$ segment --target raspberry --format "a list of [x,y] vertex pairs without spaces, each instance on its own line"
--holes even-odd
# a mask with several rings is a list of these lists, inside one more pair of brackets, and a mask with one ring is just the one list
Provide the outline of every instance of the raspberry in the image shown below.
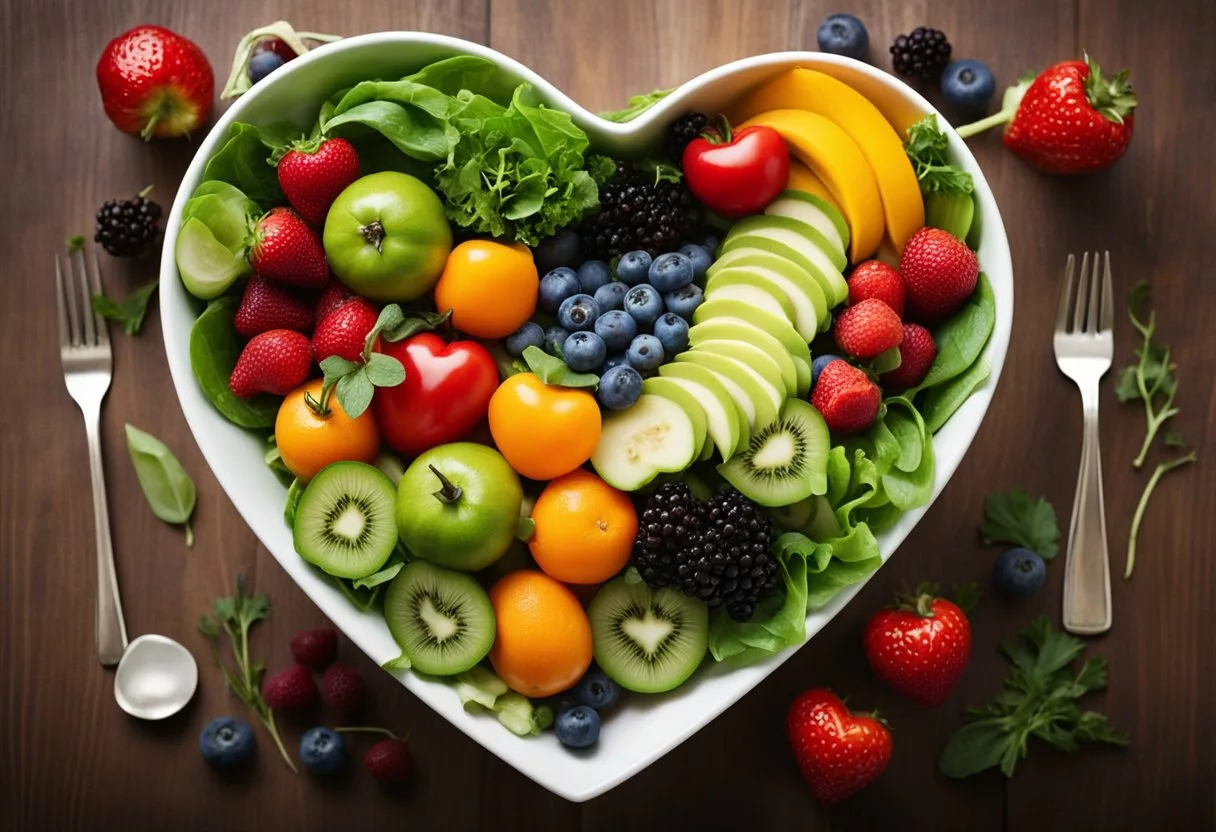
[[321,672],[336,660],[338,647],[336,629],[328,627],[298,632],[291,640],[291,652],[296,662]]

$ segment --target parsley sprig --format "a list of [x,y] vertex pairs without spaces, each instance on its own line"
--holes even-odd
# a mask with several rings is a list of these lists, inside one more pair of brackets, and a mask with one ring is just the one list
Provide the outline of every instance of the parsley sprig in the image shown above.
[[974,187],[971,175],[947,160],[948,138],[937,125],[936,116],[930,114],[908,128],[905,151],[914,168],[923,194],[938,193],[951,195],[972,193]]
[[1043,497],[1034,500],[1024,490],[1015,488],[1007,492],[989,494],[984,500],[984,520],[980,526],[980,532],[985,544],[1008,543],[1031,550],[1046,560],[1052,559],[1058,554],[1060,534],[1055,508]]
[[[198,628],[209,644],[216,664],[224,674],[228,686],[259,718],[272,738],[290,769],[297,773],[296,767],[283,744],[276,725],[273,711],[266,703],[261,692],[261,682],[265,669],[264,662],[252,663],[249,654],[249,631],[256,622],[269,617],[271,610],[269,598],[266,594],[251,595],[247,593],[243,575],[237,575],[237,596],[215,598],[211,615],[199,617]],[[221,632],[226,635],[234,657],[234,667],[223,660],[220,638]]]

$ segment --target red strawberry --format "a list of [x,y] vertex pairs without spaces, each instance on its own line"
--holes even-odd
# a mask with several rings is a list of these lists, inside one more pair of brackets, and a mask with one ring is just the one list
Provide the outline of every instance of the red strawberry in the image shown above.
[[360,176],[360,163],[355,149],[346,139],[330,138],[300,144],[287,151],[278,162],[278,180],[283,191],[292,207],[311,225],[318,226],[323,224],[330,207],[339,194]]
[[314,334],[313,343],[316,361],[319,363],[329,356],[337,355],[349,361],[358,362],[362,360],[362,353],[367,335],[374,326],[379,316],[378,309],[362,298],[355,298],[343,304],[319,322]]
[[254,240],[249,253],[249,260],[255,271],[262,276],[291,285],[309,288],[322,287],[330,277],[323,247],[315,234],[296,213],[287,208],[278,207],[273,209],[258,221],[254,230]]
[[943,230],[924,226],[908,240],[901,257],[899,271],[904,283],[907,297],[907,317],[923,324],[938,323],[953,313],[972,295],[978,281],[979,265],[976,256],[960,239]]
[[379,741],[369,748],[363,759],[364,767],[379,783],[390,784],[401,783],[409,778],[413,769],[412,757],[404,740],[393,738]]
[[328,707],[340,715],[349,716],[356,714],[364,701],[365,693],[365,684],[360,674],[353,667],[337,660],[329,665],[323,675],[321,688],[323,700]]
[[96,75],[105,111],[110,120],[123,132],[141,135],[144,139],[177,137],[201,127],[209,117],[213,106],[214,82],[212,70],[202,50],[193,42],[163,27],[143,24],[111,40],[103,51],[96,68]]
[[885,302],[874,298],[869,298],[845,309],[834,322],[835,339],[840,348],[848,355],[862,359],[869,359],[899,345],[903,338],[903,327],[898,314]]
[[899,367],[881,375],[882,381],[893,386],[907,388],[914,387],[922,381],[936,357],[937,351],[932,334],[924,327],[917,324],[904,324],[904,337],[899,347],[899,352],[901,361]]
[[297,663],[319,671],[323,670],[336,660],[338,644],[336,631],[332,626],[299,632],[294,635],[290,643],[292,655]]
[[303,334],[288,329],[275,329],[257,335],[246,344],[239,357],[229,380],[229,387],[235,395],[241,398],[250,398],[261,392],[282,396],[297,388],[308,376],[312,365],[312,350],[310,340]]
[[308,668],[297,664],[283,670],[266,680],[263,685],[263,696],[268,706],[275,710],[290,711],[299,711],[315,706],[318,700],[318,691],[315,681]]
[[855,305],[866,299],[876,299],[885,303],[902,319],[905,302],[905,288],[898,272],[889,265],[878,260],[869,260],[857,265],[848,279],[848,304]]
[[877,417],[881,399],[881,391],[867,374],[841,358],[827,364],[821,372],[811,396],[811,404],[819,411],[831,431],[838,433],[850,433],[868,429]]
[[242,300],[234,319],[234,327],[239,334],[248,338],[273,329],[288,329],[304,333],[312,330],[314,319],[313,312],[305,303],[286,291],[283,287],[255,274],[247,282]]
[[971,650],[971,627],[962,609],[950,601],[919,590],[915,597],[899,599],[897,606],[879,611],[869,621],[864,636],[865,654],[875,674],[890,687],[915,701],[930,707],[940,706],[955,688],[969,661]]
[[885,725],[873,716],[852,713],[836,695],[825,687],[804,691],[792,703],[787,716],[787,733],[789,742],[802,775],[815,801],[825,807],[836,804],[859,791],[876,779],[885,770],[892,753],[891,735]]
[[332,312],[349,300],[355,295],[342,283],[332,277],[314,305],[314,313],[315,321],[319,323]]

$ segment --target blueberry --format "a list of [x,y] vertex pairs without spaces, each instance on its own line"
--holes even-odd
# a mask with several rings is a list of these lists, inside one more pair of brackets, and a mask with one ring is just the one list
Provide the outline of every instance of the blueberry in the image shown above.
[[529,320],[523,324],[511,335],[505,339],[505,348],[510,355],[519,357],[528,346],[542,347],[544,343],[545,331],[540,325]]
[[811,386],[814,387],[824,367],[833,361],[841,358],[841,356],[825,353],[813,359],[811,368],[812,372]]
[[692,320],[693,313],[700,306],[704,299],[702,289],[694,284],[690,284],[664,296],[664,302],[667,310],[688,321]]
[[1044,583],[1046,575],[1045,561],[1036,553],[1025,548],[1013,548],[1005,551],[999,556],[995,564],[993,578],[997,589],[1003,594],[1012,598],[1024,598],[1034,594]]
[[570,333],[566,330],[556,325],[545,330],[542,348],[549,354],[561,357],[564,344]]
[[550,314],[555,314],[565,300],[580,292],[580,284],[575,271],[567,267],[558,267],[546,273],[540,282],[539,287],[538,302],[541,309]]
[[204,759],[216,770],[230,770],[239,766],[252,756],[255,747],[252,729],[248,723],[240,719],[231,717],[220,717],[212,720],[205,725],[199,737],[199,748]]
[[980,61],[972,59],[954,60],[947,65],[941,76],[941,86],[944,96],[952,106],[965,113],[979,115],[986,112],[995,90],[995,78],[990,69]]
[[596,290],[593,296],[602,312],[622,309],[623,299],[629,287],[625,283],[614,281],[603,286]]
[[649,283],[661,293],[673,292],[693,282],[694,276],[694,269],[692,261],[687,255],[676,252],[661,255],[653,261],[648,273]]
[[596,711],[585,705],[577,705],[558,714],[555,721],[554,729],[559,741],[568,748],[586,748],[594,744],[599,737],[600,721]]
[[575,694],[581,704],[599,711],[613,704],[619,696],[620,690],[619,686],[609,678],[599,668],[593,667],[584,676],[575,689]]
[[579,254],[579,242],[577,233],[572,230],[565,230],[560,232],[555,236],[542,240],[534,250],[534,257],[539,271],[546,272],[561,266],[573,266],[578,262]]
[[656,370],[664,361],[664,349],[658,338],[653,335],[643,334],[634,338],[626,352],[627,360],[630,366],[639,371]]
[[652,285],[642,284],[629,289],[623,300],[623,307],[635,320],[640,328],[649,329],[664,311],[663,301],[658,291]]
[[638,285],[647,281],[652,259],[648,252],[642,250],[628,252],[621,257],[617,264],[617,276],[620,280],[629,285]]
[[656,322],[654,328],[654,334],[662,346],[665,355],[671,357],[687,349],[689,344],[689,327],[686,320],[670,312],[660,317]]
[[571,332],[582,331],[591,331],[600,313],[599,308],[592,296],[580,293],[568,298],[562,302],[558,310],[558,322],[560,326]]
[[577,268],[577,276],[582,293],[593,294],[601,287],[612,281],[611,271],[606,263],[600,260],[589,260]]
[[717,235],[711,234],[706,236],[702,244],[703,247],[710,253],[712,257],[717,250],[720,243],[720,239]]
[[680,253],[685,255],[692,262],[694,279],[698,279],[704,277],[708,269],[713,262],[713,258],[710,250],[703,246],[695,244],[688,244],[680,248]]
[[602,365],[599,373],[602,377],[610,370],[615,367],[622,366],[627,366],[627,356],[622,352],[608,355]]
[[310,728],[301,738],[299,752],[300,760],[305,769],[314,774],[325,775],[335,774],[346,766],[347,754],[345,741],[341,734],[329,728],[321,727]]
[[248,68],[251,82],[255,84],[280,67],[285,63],[283,57],[273,51],[264,51],[255,54],[249,59]]
[[613,410],[623,410],[635,403],[641,394],[642,376],[637,370],[627,364],[613,367],[602,374],[597,392],[597,399],[603,407]]
[[630,315],[619,309],[615,309],[604,312],[595,322],[595,332],[604,342],[608,350],[619,352],[625,350],[637,334],[637,325],[635,321]]
[[563,354],[566,364],[573,370],[577,372],[590,372],[596,370],[604,361],[607,351],[604,340],[594,332],[579,331],[572,334],[568,337],[563,346]]
[[828,16],[821,24],[816,35],[820,51],[841,55],[860,60],[864,60],[867,56],[869,43],[867,30],[860,20],[853,15],[839,13]]

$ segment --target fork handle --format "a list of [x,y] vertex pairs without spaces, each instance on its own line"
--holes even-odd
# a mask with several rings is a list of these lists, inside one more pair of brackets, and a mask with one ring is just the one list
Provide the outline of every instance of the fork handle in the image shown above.
[[96,614],[96,642],[99,660],[104,667],[118,664],[128,643],[118,587],[112,544],[101,449],[99,410],[84,411],[92,482],[98,576]]
[[1090,389],[1082,389],[1084,424],[1081,460],[1070,528],[1065,573],[1063,610],[1063,626],[1067,631],[1082,635],[1100,634],[1110,629],[1112,622],[1111,582],[1106,532],[1098,423],[1097,384]]

